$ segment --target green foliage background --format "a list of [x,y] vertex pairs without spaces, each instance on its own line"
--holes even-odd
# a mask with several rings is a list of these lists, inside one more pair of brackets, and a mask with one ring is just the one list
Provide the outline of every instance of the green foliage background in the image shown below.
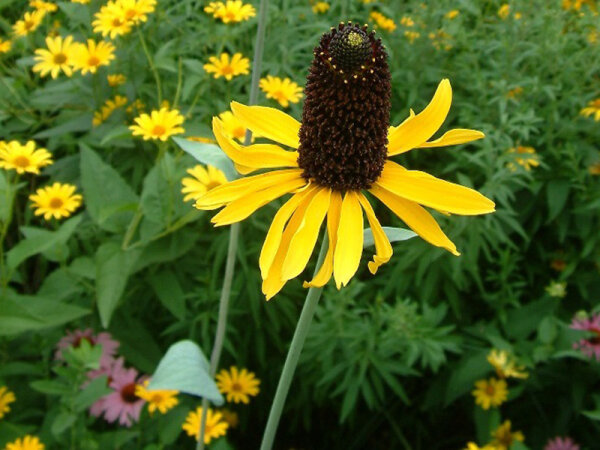
[[[395,257],[372,278],[364,266],[346,290],[327,287],[308,338],[278,435],[278,448],[387,449],[459,449],[469,440],[483,444],[502,418],[526,435],[522,448],[541,449],[550,436],[571,435],[585,448],[596,448],[600,431],[600,396],[592,394],[599,387],[600,366],[571,348],[583,335],[567,328],[576,312],[597,310],[600,296],[600,182],[587,169],[599,160],[600,123],[578,115],[587,102],[600,96],[600,43],[589,43],[588,33],[600,30],[598,17],[585,5],[580,13],[562,10],[559,0],[514,0],[509,18],[498,17],[499,0],[335,2],[326,14],[315,15],[306,1],[271,1],[262,74],[287,76],[302,85],[319,36],[340,20],[368,21],[370,11],[379,10],[398,24],[396,31],[379,33],[388,50],[393,82],[392,124],[402,122],[410,109],[422,110],[441,78],[450,78],[454,91],[453,107],[445,126],[482,129],[487,139],[455,148],[414,151],[402,157],[402,164],[478,189],[497,203],[497,212],[486,217],[441,217],[442,226],[463,254],[457,258],[416,238],[394,245]],[[190,448],[193,442],[178,431],[187,411],[199,402],[190,397],[168,415],[128,431],[90,418],[70,401],[76,393],[53,389],[39,381],[74,380],[77,374],[52,372],[54,346],[67,328],[105,328],[121,342],[120,353],[141,372],[151,374],[168,345],[182,339],[197,341],[208,354],[212,345],[228,235],[227,230],[211,228],[209,215],[182,201],[181,179],[196,162],[173,142],[158,145],[133,138],[127,128],[133,117],[119,111],[98,127],[92,127],[92,114],[113,94],[106,82],[106,73],[124,73],[128,81],[118,92],[151,108],[159,107],[154,80],[135,32],[116,40],[117,60],[96,75],[40,79],[31,72],[34,48],[40,48],[53,22],[47,19],[38,32],[15,42],[11,53],[0,56],[0,139],[34,140],[52,151],[56,162],[37,177],[22,177],[18,190],[7,186],[8,171],[0,171],[0,222],[9,225],[4,243],[0,320],[0,385],[9,385],[18,398],[9,415],[0,421],[0,445],[26,432],[38,434],[49,448],[159,448]],[[272,203],[243,223],[233,291],[231,313],[222,366],[249,367],[261,380],[261,394],[247,406],[237,408],[242,422],[214,447],[256,449],[304,296],[300,279],[291,281],[269,304],[262,297],[257,259],[269,222],[278,205]],[[157,9],[141,27],[162,80],[164,98],[172,102],[178,93],[187,136],[211,136],[210,117],[226,110],[231,100],[247,102],[250,76],[240,76],[229,82],[213,79],[201,69],[208,57],[226,51],[252,57],[256,18],[233,26],[219,23],[203,11],[206,1],[159,0]],[[496,410],[486,412],[473,404],[472,383],[493,373],[485,358],[491,348],[509,349],[528,367],[530,378],[511,382],[509,401]],[[75,216],[59,224],[43,222],[32,215],[27,198],[37,187],[55,181],[77,184],[85,205]],[[73,34],[79,41],[92,36],[90,19],[101,3],[95,0],[88,6],[58,1],[59,34]],[[536,148],[541,165],[531,171],[506,167],[515,157],[506,150],[519,144]],[[5,36],[27,6],[24,1],[0,0],[0,28]],[[544,290],[553,280],[567,282],[567,295],[559,300]],[[411,44],[399,19],[410,15],[420,36]],[[428,35],[443,28],[450,49],[436,49]],[[402,225],[380,205],[376,210],[384,225]],[[550,268],[556,258],[567,262],[561,273]],[[74,359],[72,367],[85,367],[89,354]],[[453,8],[461,12],[454,20],[443,17]],[[507,93],[519,86],[523,93],[511,99]],[[300,118],[301,102],[288,110]],[[277,107],[262,95],[259,104]],[[75,419],[75,436],[65,431]]]

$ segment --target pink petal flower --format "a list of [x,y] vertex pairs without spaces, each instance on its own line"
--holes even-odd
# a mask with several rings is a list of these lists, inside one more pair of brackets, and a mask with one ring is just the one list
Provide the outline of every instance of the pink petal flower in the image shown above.
[[550,439],[544,448],[544,450],[578,450],[580,449],[579,445],[574,442],[570,437],[555,437],[554,439]]

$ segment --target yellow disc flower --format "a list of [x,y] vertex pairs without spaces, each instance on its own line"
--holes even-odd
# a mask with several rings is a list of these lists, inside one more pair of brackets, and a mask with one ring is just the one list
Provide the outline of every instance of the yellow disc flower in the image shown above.
[[[209,444],[212,440],[225,435],[229,426],[227,422],[223,420],[223,416],[220,412],[209,409],[207,411],[204,438],[204,443]],[[202,415],[202,407],[198,407],[195,411],[190,411],[186,418],[186,422],[182,425],[182,429],[190,436],[194,436],[197,441],[199,439],[200,427],[200,423]]]
[[494,446],[489,444],[482,447],[479,447],[476,443],[472,442],[469,442],[464,450],[499,450]]
[[600,98],[593,100],[588,103],[587,107],[583,108],[580,112],[581,116],[588,117],[593,116],[595,121],[600,121]]
[[25,13],[23,19],[17,21],[13,26],[13,31],[15,35],[20,36],[25,36],[30,33],[36,30],[40,26],[41,22],[45,15],[45,11],[35,10],[37,11],[27,12]]
[[327,12],[330,8],[330,7],[329,3],[321,1],[315,3],[312,7],[312,9],[313,13],[318,14],[323,14]]
[[491,445],[495,446],[496,450],[509,450],[514,442],[518,441],[523,443],[524,437],[523,433],[519,431],[511,432],[511,420],[507,420],[497,428],[492,434],[493,439]]
[[395,23],[392,19],[387,17],[381,13],[376,11],[372,11],[369,16],[370,20],[376,24],[376,27],[383,29],[389,32],[393,32],[397,27]]
[[500,350],[492,349],[488,355],[487,360],[495,369],[498,377],[503,378],[513,378],[526,379],[529,374],[524,370],[524,366],[517,366],[513,357],[505,350]]
[[92,123],[94,126],[98,126],[109,118],[115,110],[127,104],[127,98],[121,95],[117,95],[112,99],[108,99],[102,107],[100,111],[94,112]]
[[123,17],[126,21],[132,24],[136,24],[147,21],[147,15],[155,11],[156,4],[156,0],[116,0],[116,2],[122,11]]
[[460,13],[460,11],[455,9],[456,10],[451,10],[447,12],[444,16],[446,18],[450,20],[451,20],[457,17]]
[[146,401],[147,403],[149,413],[152,414],[157,410],[162,414],[166,414],[171,409],[175,407],[179,402],[177,396],[180,392],[176,390],[148,390],[149,379],[147,380],[141,385],[136,385],[135,392],[136,396]]
[[504,4],[502,4],[498,10],[497,15],[502,19],[506,19],[510,13],[510,5],[506,3]]
[[507,400],[508,393],[506,381],[493,378],[490,378],[489,381],[484,379],[480,380],[475,383],[475,388],[472,392],[472,394],[475,398],[475,403],[481,406],[484,410],[488,410],[491,407],[495,407],[499,406]]
[[249,73],[249,69],[250,61],[240,53],[235,53],[231,59],[229,53],[223,53],[217,57],[212,55],[209,59],[209,63],[204,64],[204,70],[208,73],[214,73],[214,78],[217,79],[223,76],[228,82],[235,76]]
[[33,8],[40,11],[49,12],[53,12],[57,11],[58,7],[55,3],[48,2],[41,0],[30,0],[29,4]]
[[[238,171],[245,175],[261,169],[282,169],[240,179],[211,190],[196,202],[196,208],[209,210],[226,207],[211,219],[217,227],[240,222],[264,205],[288,193],[293,195],[277,212],[268,232],[259,259],[263,292],[269,300],[282,289],[286,282],[300,275],[308,263],[326,216],[329,242],[324,262],[314,279],[304,286],[323,286],[333,277],[338,288],[346,285],[358,270],[363,250],[364,212],[375,237],[375,256],[368,266],[373,274],[392,257],[392,247],[365,193],[369,193],[381,201],[416,233],[431,244],[459,255],[455,245],[443,232],[432,216],[421,205],[446,213],[465,215],[487,214],[495,210],[494,202],[472,189],[439,179],[424,172],[407,169],[390,159],[417,148],[432,148],[465,143],[483,138],[484,134],[476,130],[456,129],[448,131],[438,139],[430,140],[445,120],[451,106],[452,90],[448,79],[441,81],[431,102],[420,114],[413,114],[397,127],[389,127],[390,76],[382,44],[357,26],[339,26],[321,39],[321,48],[317,48],[306,86],[302,123],[281,111],[272,108],[231,103],[233,113],[248,129],[293,150],[289,151],[275,144],[240,145],[226,135],[220,118],[213,118],[213,132],[221,148],[234,162]],[[366,52],[363,65],[358,57],[347,60],[344,52],[354,47]],[[331,77],[335,65],[349,64],[344,71]],[[337,55],[333,63],[321,55]],[[343,36],[333,41],[337,33]]]
[[197,165],[186,171],[193,177],[187,177],[182,179],[183,187],[181,193],[186,194],[183,201],[196,200],[209,191],[214,188],[227,183],[227,179],[222,171],[212,166],[208,166],[205,168],[201,165]]
[[76,3],[82,4],[86,4],[90,3],[90,0],[71,0],[71,2]]
[[93,31],[97,33],[101,33],[103,37],[110,36],[111,39],[127,34],[131,31],[132,22],[126,19],[125,14],[120,4],[110,0],[106,5],[102,6],[99,12],[94,15],[95,19],[92,23]]
[[213,18],[221,20],[224,24],[236,23],[248,20],[256,15],[256,11],[252,4],[245,4],[240,0],[228,0],[225,2],[211,2],[204,9],[205,13],[212,14]]
[[101,41],[97,43],[92,39],[88,39],[87,44],[77,44],[73,57],[73,62],[74,68],[81,71],[84,76],[87,72],[95,73],[100,66],[107,66],[115,57],[114,53],[115,49],[114,45],[109,42]]
[[[523,167],[526,171],[530,171],[532,167],[538,167],[540,164],[538,156],[535,149],[533,147],[523,146],[518,146],[515,148],[509,148],[508,153],[515,154],[515,162],[519,165]],[[515,171],[516,167],[513,162],[508,162],[507,166],[510,170]]]
[[303,90],[297,83],[293,82],[288,78],[283,79],[269,75],[267,77],[260,80],[260,87],[266,94],[267,98],[276,100],[282,107],[287,108],[290,102],[293,103],[298,103],[302,95]]
[[52,186],[37,189],[36,193],[29,196],[32,203],[31,207],[37,209],[33,212],[36,216],[43,215],[45,220],[49,220],[53,217],[59,219],[69,217],[81,204],[82,200],[82,196],[74,193],[77,188],[72,185],[55,182]]
[[8,53],[11,49],[12,48],[12,44],[10,40],[3,40],[1,37],[0,39],[0,54],[4,53]]
[[233,366],[228,371],[224,369],[219,372],[215,377],[220,393],[225,394],[228,402],[249,404],[249,397],[258,395],[260,382],[253,373],[244,368],[239,372],[237,367]]
[[144,140],[158,140],[165,141],[171,136],[182,133],[186,130],[181,126],[184,121],[184,117],[180,114],[178,110],[170,110],[167,108],[160,108],[162,109],[152,111],[150,115],[144,113],[134,119],[137,125],[133,125],[129,127],[134,136],[142,136]]
[[[247,130],[240,120],[238,120],[231,111],[226,111],[218,115],[222,122],[223,128],[224,133],[227,137],[237,139],[240,143],[244,142]],[[252,138],[256,137],[253,133]]]
[[45,448],[44,444],[40,441],[38,437],[27,435],[25,437],[16,439],[15,441],[6,444],[5,450],[44,450]]
[[123,84],[126,82],[126,78],[124,75],[120,74],[114,74],[110,75],[107,75],[107,81],[110,87],[115,87]]
[[0,389],[0,420],[10,411],[10,403],[13,403],[16,399],[15,394],[3,385]]
[[73,36],[68,36],[64,39],[59,36],[46,38],[47,49],[38,49],[34,51],[36,55],[34,58],[37,63],[31,68],[35,72],[40,72],[40,76],[45,77],[49,72],[54,80],[62,70],[69,78],[73,72],[73,60],[78,44],[72,42]]
[[30,140],[24,146],[17,141],[0,142],[0,168],[7,170],[16,170],[17,174],[22,174],[26,172],[35,174],[39,174],[41,168],[52,164],[51,154],[44,148],[36,148],[35,142]]

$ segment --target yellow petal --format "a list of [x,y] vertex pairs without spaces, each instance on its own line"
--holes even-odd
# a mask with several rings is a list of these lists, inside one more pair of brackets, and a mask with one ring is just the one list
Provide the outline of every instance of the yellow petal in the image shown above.
[[323,287],[330,279],[333,272],[333,264],[335,247],[337,239],[337,234],[339,225],[342,202],[342,198],[340,193],[336,191],[332,191],[331,194],[330,204],[327,216],[328,240],[329,238],[328,249],[322,264],[317,273],[311,281],[302,283],[304,288],[315,287]]
[[438,139],[419,145],[418,148],[428,148],[439,147],[462,144],[481,139],[485,137],[485,134],[477,130],[463,129],[454,129],[448,131]]
[[342,203],[338,233],[334,255],[334,266],[333,271],[336,284],[338,288],[345,286],[356,272],[359,266],[363,247],[363,220],[362,209],[359,202],[357,193],[353,191],[348,191],[345,195]]
[[[258,169],[266,168],[289,167],[298,167],[297,161],[298,153],[284,150],[276,145],[270,144],[256,144],[245,147],[238,144],[232,139],[228,138],[223,131],[223,125],[221,120],[215,117],[213,120],[213,132],[220,147],[237,165],[243,166],[241,173],[245,174]],[[246,168],[251,170],[245,171]]]
[[299,147],[299,138],[300,122],[287,114],[274,108],[258,106],[248,106],[235,102],[231,102],[231,109],[234,114],[246,128],[259,135],[296,149]]
[[461,215],[475,215],[489,213],[495,211],[495,203],[475,190],[453,183],[442,180],[424,172],[397,169],[398,165],[389,164],[388,160],[380,177],[376,182],[383,188],[401,197],[438,210]]
[[329,208],[331,191],[329,188],[321,188],[314,196],[309,204],[301,224],[291,240],[290,245],[282,266],[281,275],[284,280],[289,280],[299,275],[305,268],[314,249],[319,233],[321,225]]
[[375,274],[380,266],[388,262],[393,254],[392,248],[388,238],[380,224],[380,223],[376,216],[374,211],[366,197],[359,192],[358,196],[360,203],[366,215],[373,235],[376,252],[373,258],[373,261],[368,263],[368,267],[371,273]]
[[406,200],[386,190],[377,183],[369,190],[406,224],[410,228],[421,237],[432,245],[444,248],[457,256],[459,255],[454,244],[443,232],[433,217],[423,208],[414,202]]
[[249,177],[239,179],[212,189],[203,196],[197,200],[195,206],[199,209],[216,209],[245,195],[256,192],[274,185],[301,178],[302,169],[288,169],[286,170],[279,170]]
[[245,195],[230,203],[210,220],[217,226],[227,225],[238,222],[247,218],[258,209],[277,198],[278,198],[303,186],[307,183],[303,178],[299,177],[285,182],[282,182],[262,190]]
[[262,247],[261,253],[259,259],[259,266],[261,271],[261,275],[264,280],[267,276],[279,247],[282,239],[283,230],[285,225],[301,203],[314,189],[310,187],[301,192],[297,193],[286,202],[278,211],[275,215],[269,229]]
[[444,79],[440,83],[433,98],[429,104],[422,112],[407,120],[399,126],[389,135],[388,156],[393,156],[402,153],[419,146],[427,141],[440,128],[446,117],[450,108],[452,97],[452,91],[450,83],[448,79]]

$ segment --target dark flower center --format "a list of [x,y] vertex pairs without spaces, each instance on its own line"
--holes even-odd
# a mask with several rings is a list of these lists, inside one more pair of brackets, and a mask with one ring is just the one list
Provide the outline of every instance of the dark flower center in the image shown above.
[[135,383],[130,383],[121,388],[121,389],[120,393],[123,401],[127,403],[134,403],[140,399],[135,395],[135,391],[136,385]]
[[367,27],[343,23],[321,37],[319,46],[315,48],[313,61],[310,68],[305,89],[305,99],[299,136],[300,142],[298,162],[306,179],[339,191],[356,190],[368,188],[377,180],[383,169],[387,154],[387,137],[389,122],[391,85],[386,52],[380,39],[376,39],[374,32],[367,33]]

